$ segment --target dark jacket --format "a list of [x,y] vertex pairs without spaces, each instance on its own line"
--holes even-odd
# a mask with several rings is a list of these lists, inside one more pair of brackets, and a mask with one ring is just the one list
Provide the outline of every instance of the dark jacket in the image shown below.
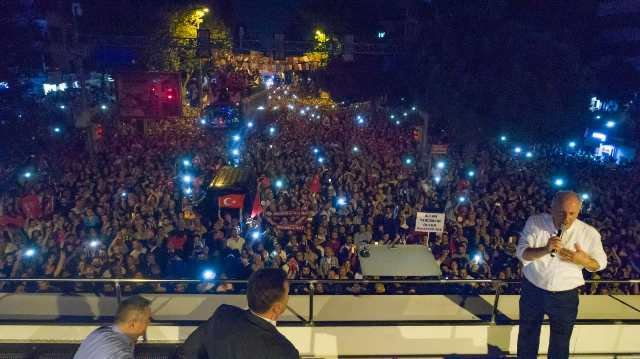
[[256,358],[275,359],[299,359],[299,353],[289,340],[285,337],[269,322],[255,315],[248,310],[244,310],[231,305],[221,305],[207,322],[202,324],[188,337],[183,346],[183,357],[190,359],[252,359]]

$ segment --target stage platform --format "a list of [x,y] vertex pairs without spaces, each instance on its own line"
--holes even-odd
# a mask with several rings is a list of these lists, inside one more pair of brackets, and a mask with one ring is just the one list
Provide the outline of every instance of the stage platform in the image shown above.
[[[351,357],[355,358],[428,357],[507,357],[515,355],[518,330],[518,295],[500,295],[497,315],[493,316],[494,295],[478,296],[440,295],[323,296],[315,295],[310,307],[310,296],[291,296],[290,308],[278,325],[279,330],[290,339],[305,357],[320,358]],[[10,353],[10,348],[32,348],[37,351],[46,346],[54,349],[43,351],[42,358],[65,358],[70,356],[47,356],[57,353],[56,348],[67,352],[98,325],[109,322],[116,306],[116,299],[87,294],[70,296],[51,294],[2,294],[0,298],[0,353]],[[575,355],[595,357],[640,357],[640,298],[636,296],[582,296],[579,317],[571,342],[571,350]],[[247,303],[242,295],[144,295],[152,301],[153,323],[148,330],[145,343],[139,347],[141,358],[169,358],[171,353],[194,329],[199,322],[207,319],[217,306],[224,303],[244,307]],[[545,353],[550,329],[545,325],[542,332],[540,353]],[[0,354],[0,358],[32,358],[33,356],[4,356]]]

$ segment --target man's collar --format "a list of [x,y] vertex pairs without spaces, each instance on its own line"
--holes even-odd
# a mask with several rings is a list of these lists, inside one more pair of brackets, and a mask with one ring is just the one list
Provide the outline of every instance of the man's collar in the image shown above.
[[124,337],[133,345],[135,344],[133,340],[126,334],[122,331],[122,330],[117,324],[113,324],[112,326],[112,330],[117,333],[123,336]]
[[252,314],[268,322],[275,327],[276,327],[277,322],[274,320],[272,320],[259,314],[258,314],[251,310],[249,310],[251,314]]

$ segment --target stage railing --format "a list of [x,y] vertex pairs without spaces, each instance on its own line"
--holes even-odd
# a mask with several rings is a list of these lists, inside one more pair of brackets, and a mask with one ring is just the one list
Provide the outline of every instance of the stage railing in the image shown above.
[[[314,303],[315,287],[319,284],[371,284],[380,283],[385,284],[442,285],[446,286],[465,285],[476,285],[483,284],[492,290],[493,300],[492,312],[488,322],[496,325],[496,319],[499,313],[499,305],[501,289],[508,285],[520,285],[521,281],[489,279],[459,279],[453,280],[449,279],[443,280],[438,279],[420,280],[371,280],[367,279],[357,280],[289,280],[291,285],[308,285],[309,313],[308,320],[291,309],[292,313],[307,325],[314,326]],[[174,283],[191,284],[219,284],[223,283],[238,284],[247,284],[247,280],[228,280],[216,279],[212,280],[164,279],[121,279],[51,278],[0,278],[0,282],[16,282],[21,283],[38,282],[61,283],[73,283],[110,284],[114,285],[116,301],[120,304],[123,294],[121,285],[132,284]],[[609,284],[640,284],[640,278],[630,280],[585,280],[586,284],[604,285]],[[226,295],[206,292],[200,292],[200,294],[217,295]],[[640,312],[639,308],[623,303],[636,311]],[[150,292],[146,294],[161,294]],[[354,295],[349,293],[345,295]]]

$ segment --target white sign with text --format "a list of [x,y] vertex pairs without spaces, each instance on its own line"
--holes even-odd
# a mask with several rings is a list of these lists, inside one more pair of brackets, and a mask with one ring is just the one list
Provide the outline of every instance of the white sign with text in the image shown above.
[[415,230],[417,232],[437,233],[441,233],[444,231],[445,215],[444,213],[438,213],[418,212],[417,214]]

